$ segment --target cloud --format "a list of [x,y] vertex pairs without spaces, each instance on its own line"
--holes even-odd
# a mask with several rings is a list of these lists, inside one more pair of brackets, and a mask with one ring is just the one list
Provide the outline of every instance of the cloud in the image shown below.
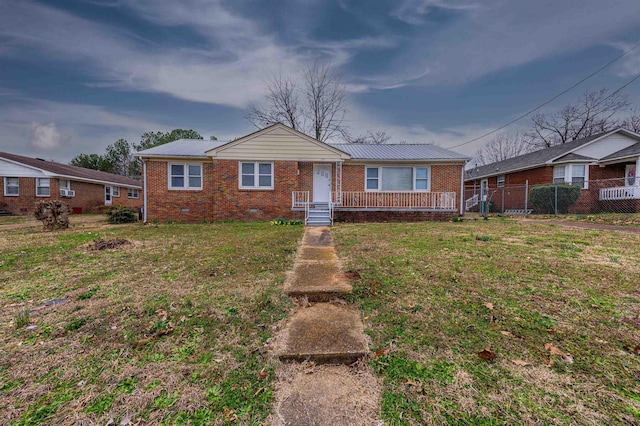
[[392,10],[391,15],[400,20],[413,25],[419,25],[424,24],[429,13],[436,9],[464,10],[476,8],[478,5],[475,1],[467,0],[405,0]]
[[633,48],[626,56],[622,58],[618,65],[613,69],[617,76],[624,78],[634,77],[640,74],[640,48],[637,44],[620,42],[612,44],[612,46],[618,49],[622,52],[626,52]]
[[50,151],[56,149],[60,146],[61,135],[57,129],[55,123],[43,124],[32,122],[31,125],[31,133],[29,139],[29,147],[36,150],[41,150]]

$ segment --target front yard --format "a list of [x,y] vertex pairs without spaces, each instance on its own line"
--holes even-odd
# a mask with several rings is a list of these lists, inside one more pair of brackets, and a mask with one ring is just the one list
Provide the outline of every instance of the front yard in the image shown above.
[[390,424],[640,424],[640,234],[494,220],[456,223],[345,225],[332,229],[339,253],[354,280],[354,301],[361,307],[375,354],[371,365],[384,381],[382,416]]
[[[150,423],[222,424],[235,419],[240,424],[260,424],[271,411],[273,367],[263,353],[265,340],[272,335],[272,325],[287,315],[292,305],[281,293],[284,273],[292,263],[302,227],[275,227],[267,223],[200,225],[109,225],[90,223],[62,232],[41,232],[39,227],[0,230],[0,424],[30,425],[60,423],[107,424],[111,418],[117,424],[136,423],[140,417]],[[116,250],[92,251],[88,246],[97,238],[127,238],[132,244]],[[25,313],[43,303],[63,298],[60,304]]]
[[[266,353],[264,343],[273,335],[277,322],[288,315],[294,305],[281,293],[286,271],[291,267],[303,227],[251,223],[136,225],[107,225],[92,221],[65,231],[46,233],[35,227],[0,226],[0,409],[0,424],[97,424],[137,422],[176,424],[262,424],[271,411],[275,362]],[[640,234],[498,220],[457,223],[429,223],[338,225],[332,228],[335,243],[355,290],[349,300],[361,308],[374,353],[369,363],[385,385],[381,408],[385,424],[640,424]],[[89,247],[96,238],[126,238],[133,243],[114,250],[94,251]],[[41,304],[55,300],[60,302],[39,308]]]

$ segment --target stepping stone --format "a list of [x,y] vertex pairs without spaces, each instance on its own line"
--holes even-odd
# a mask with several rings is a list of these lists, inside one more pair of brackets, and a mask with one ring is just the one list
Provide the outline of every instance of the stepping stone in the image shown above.
[[303,361],[308,360],[320,363],[350,364],[363,357],[369,352],[363,325],[360,318],[359,311],[346,307],[340,307],[326,303],[319,303],[311,307],[298,310],[290,320],[283,332],[281,347],[277,352],[279,357],[282,361]]
[[334,297],[343,296],[352,292],[352,287],[349,282],[340,272],[339,262],[335,261],[313,262],[297,261],[293,270],[289,275],[284,285],[284,292],[287,296],[294,297],[307,297],[309,301],[327,301]]
[[327,247],[333,247],[332,237],[331,236],[330,229],[327,227],[320,226],[318,227],[307,227],[302,241],[302,246]]

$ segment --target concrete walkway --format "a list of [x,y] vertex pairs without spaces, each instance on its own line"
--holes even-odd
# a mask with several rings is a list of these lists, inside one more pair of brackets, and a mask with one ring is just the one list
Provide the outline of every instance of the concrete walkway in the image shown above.
[[309,425],[379,425],[379,411],[380,385],[362,360],[370,353],[360,311],[350,306],[339,297],[351,293],[352,288],[348,280],[341,272],[342,266],[334,248],[329,228],[323,227],[307,227],[293,269],[289,274],[284,286],[284,293],[295,299],[300,307],[289,319],[281,331],[275,338],[274,348],[277,355],[284,363],[277,373],[275,412],[271,419],[274,425],[298,426]]

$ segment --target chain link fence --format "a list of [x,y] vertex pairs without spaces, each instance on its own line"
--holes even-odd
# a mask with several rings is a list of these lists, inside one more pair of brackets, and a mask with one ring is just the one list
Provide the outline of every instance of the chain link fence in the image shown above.
[[619,178],[615,179],[593,180],[575,183],[578,185],[558,184],[530,185],[526,183],[522,185],[487,186],[481,184],[465,185],[465,207],[467,212],[512,214],[510,215],[547,214],[561,214],[565,213],[580,214],[615,213],[640,213],[640,179],[630,178]]

